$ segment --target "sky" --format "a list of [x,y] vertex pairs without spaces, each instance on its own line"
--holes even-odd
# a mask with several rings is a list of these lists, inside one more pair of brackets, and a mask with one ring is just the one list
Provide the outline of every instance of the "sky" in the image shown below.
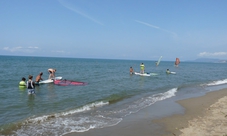
[[59,57],[82,58],[118,59],[141,60],[158,60],[160,56],[163,56],[162,60],[170,61],[174,61],[177,56],[181,60],[194,60],[198,58],[206,58],[227,59],[227,0],[0,0],[0,55],[27,56]]

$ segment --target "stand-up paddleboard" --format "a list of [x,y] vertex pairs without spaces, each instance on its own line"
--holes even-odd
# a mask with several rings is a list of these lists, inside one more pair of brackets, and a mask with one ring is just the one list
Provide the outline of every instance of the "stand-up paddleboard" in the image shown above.
[[169,74],[176,74],[176,72],[168,72],[170,73],[166,73]]
[[159,74],[156,73],[143,73],[143,74],[136,72],[134,72],[135,75],[146,76],[155,76]]
[[157,76],[159,74],[155,73],[148,73],[152,76]]
[[39,84],[52,83],[54,81],[52,79],[49,79],[41,81],[37,84]]
[[145,74],[134,72],[135,75],[146,76],[152,76],[150,74],[144,73]]
[[52,80],[61,80],[63,78],[61,77],[56,77]]
[[38,84],[52,83],[55,81],[53,80],[61,80],[63,78],[61,77],[54,77],[56,78],[44,80],[39,82]]
[[72,86],[76,86],[87,85],[87,83],[86,82],[82,82],[69,80],[63,79],[65,80],[54,80],[54,84],[61,86],[70,86],[68,85]]

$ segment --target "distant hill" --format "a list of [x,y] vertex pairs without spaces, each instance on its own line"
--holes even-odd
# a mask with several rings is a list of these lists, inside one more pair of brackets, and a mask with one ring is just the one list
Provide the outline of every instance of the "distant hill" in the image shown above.
[[223,60],[210,58],[200,58],[198,59],[190,61],[193,62],[203,62],[216,63],[227,63],[227,60]]

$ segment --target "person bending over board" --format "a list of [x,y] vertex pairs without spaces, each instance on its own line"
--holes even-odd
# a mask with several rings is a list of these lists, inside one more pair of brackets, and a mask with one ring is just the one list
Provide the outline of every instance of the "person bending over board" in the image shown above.
[[35,83],[32,81],[33,77],[33,76],[29,75],[28,79],[29,79],[27,82],[28,95],[29,94],[35,94]]
[[49,75],[49,79],[51,79],[55,78],[55,75],[56,69],[54,69],[50,68],[49,70],[48,68]]
[[143,74],[144,74],[145,66],[143,63],[141,63],[140,68],[140,73]]
[[134,72],[133,68],[131,66],[130,68],[130,74],[133,74]]
[[36,81],[37,86],[38,85],[41,79],[42,80],[43,80],[41,76],[43,75],[43,72],[40,72],[38,76],[37,74]]

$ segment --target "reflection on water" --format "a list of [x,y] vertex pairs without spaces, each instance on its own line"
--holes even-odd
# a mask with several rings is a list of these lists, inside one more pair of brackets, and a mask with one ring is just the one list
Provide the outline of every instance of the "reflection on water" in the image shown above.
[[28,95],[27,105],[31,112],[32,110],[33,112],[34,105],[35,107],[35,101],[34,103],[35,99],[35,96],[37,95],[34,94],[30,94],[32,95]]
[[148,77],[140,76],[140,82],[139,80],[140,85],[139,83],[140,87],[143,87],[145,83],[143,82],[145,82],[145,78],[149,78]]
[[55,93],[56,89],[55,87],[57,86],[52,83],[51,84],[47,84],[47,89],[48,93],[47,91],[48,95],[47,93],[49,99],[53,99],[57,98],[56,91]]
[[22,86],[24,87],[20,87],[19,85],[19,90],[24,92],[25,90],[26,92],[26,87]]
[[47,84],[47,88],[49,91],[53,91],[55,87],[55,85],[51,83],[49,84]]

